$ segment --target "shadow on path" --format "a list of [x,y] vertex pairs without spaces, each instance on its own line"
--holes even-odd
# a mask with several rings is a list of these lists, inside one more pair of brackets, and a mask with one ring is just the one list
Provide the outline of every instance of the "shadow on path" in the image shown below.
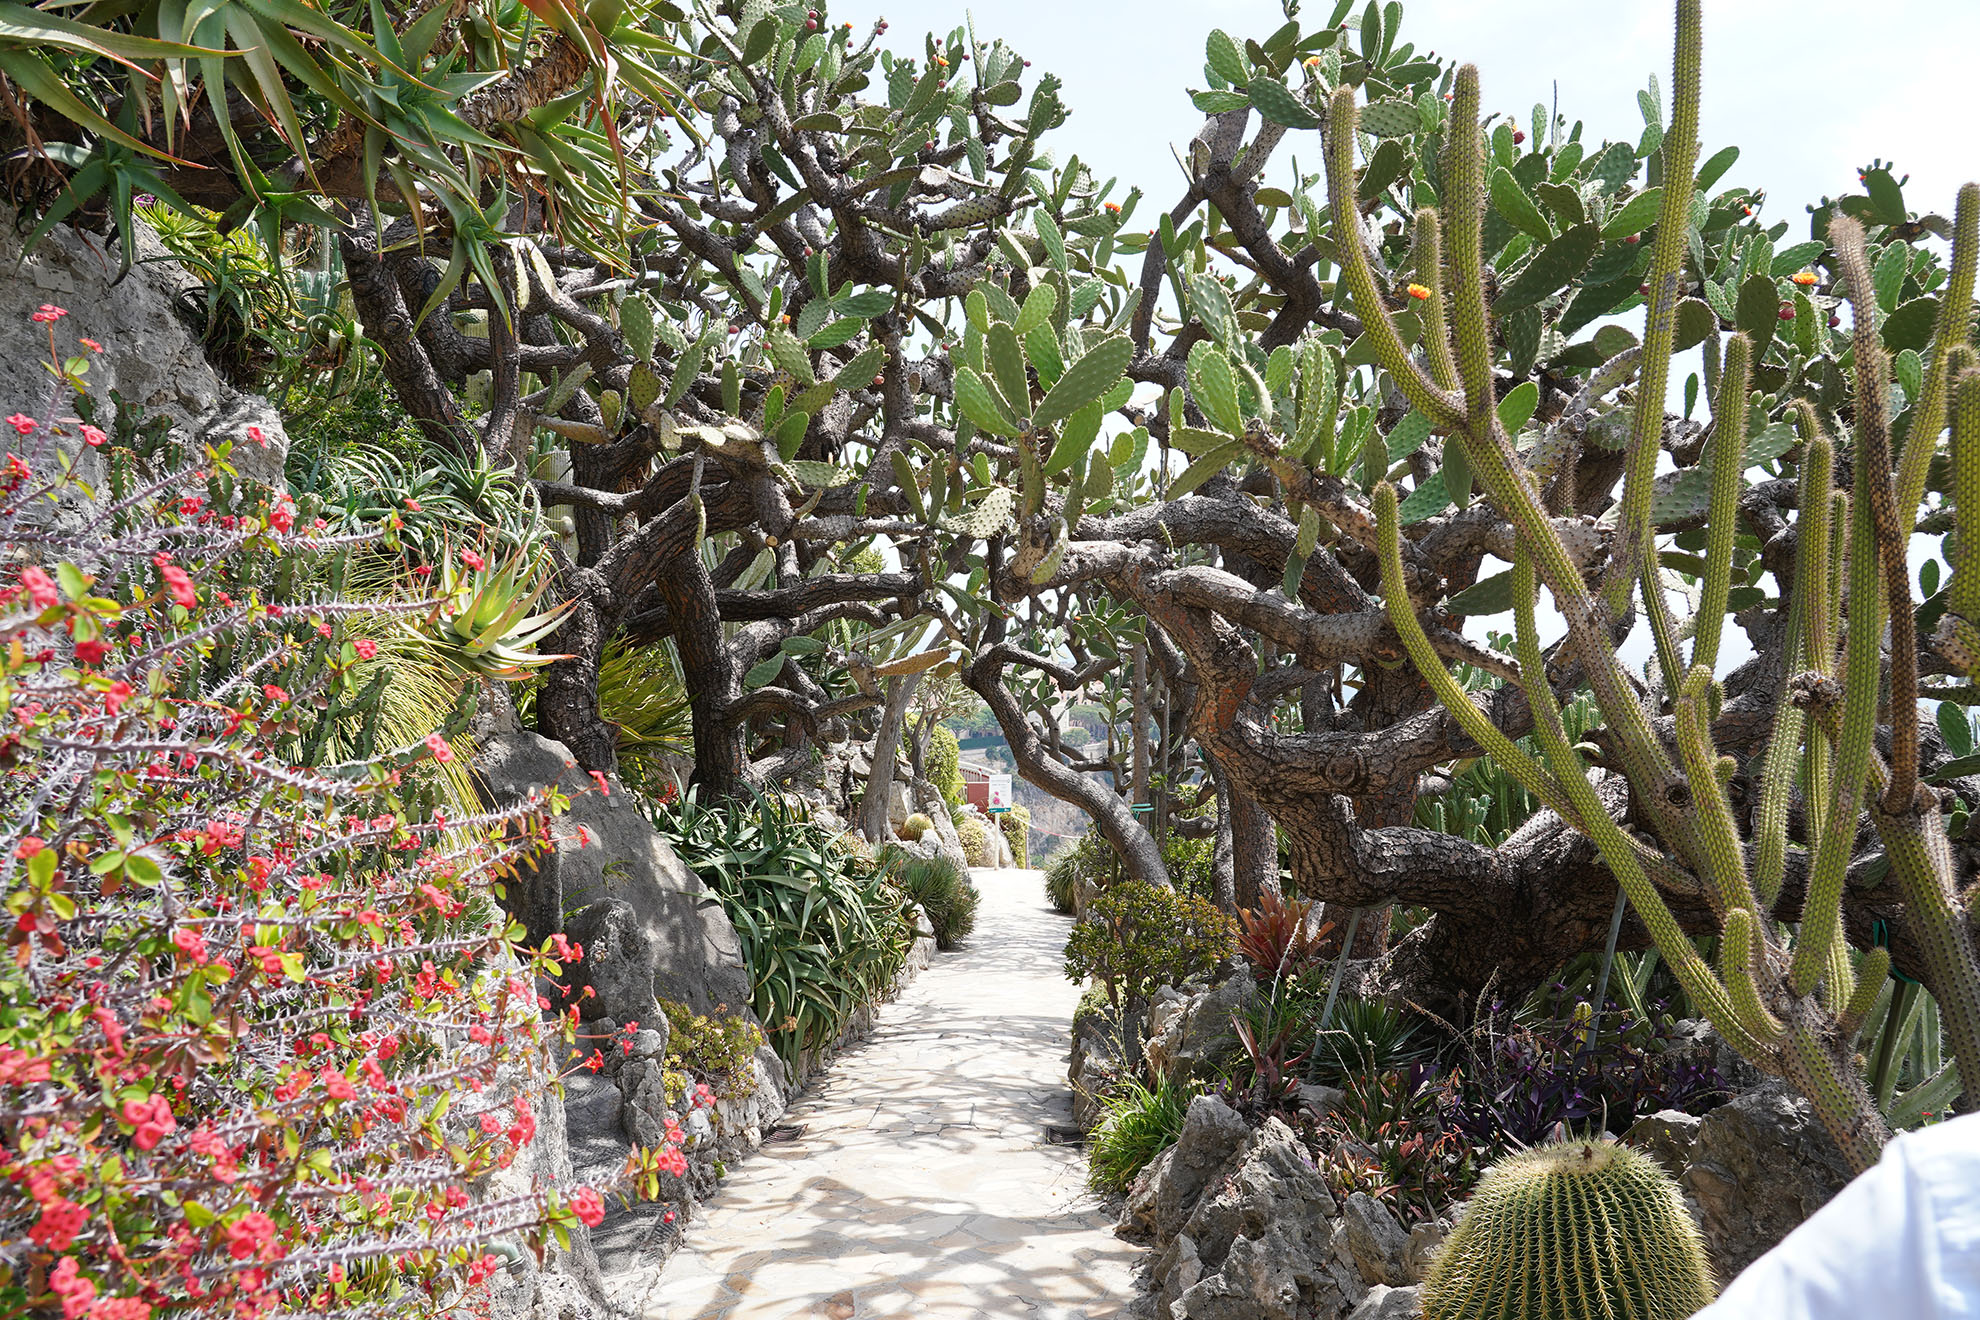
[[785,1120],[806,1126],[801,1140],[764,1149],[732,1173],[662,1270],[616,1277],[612,1302],[642,1320],[720,1320],[1020,1317],[1030,1320],[1108,1320],[1129,1300],[1135,1249],[1112,1236],[1110,1218],[1085,1188],[1083,1155],[1045,1140],[1046,1127],[1071,1122],[1064,1066],[1077,990],[1061,973],[1067,922],[1042,902],[1040,872],[982,869],[971,873],[984,898],[975,934],[961,952],[940,955],[897,1002],[884,1008],[869,1040],[841,1054]]

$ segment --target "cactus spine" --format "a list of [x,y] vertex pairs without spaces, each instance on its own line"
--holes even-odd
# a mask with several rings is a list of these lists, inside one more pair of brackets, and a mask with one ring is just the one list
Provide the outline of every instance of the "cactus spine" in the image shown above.
[[[1938,439],[1950,419],[1957,533],[1947,611],[1931,643],[1958,671],[1980,678],[1980,379],[1967,338],[1980,242],[1980,186],[1960,190],[1951,263],[1909,431],[1896,455],[1886,401],[1893,366],[1880,341],[1863,225],[1839,215],[1828,233],[1855,315],[1852,433],[1834,442],[1806,402],[1791,405],[1803,444],[1796,570],[1791,576],[1787,676],[1760,771],[1751,862],[1725,787],[1733,765],[1712,742],[1720,692],[1714,675],[1731,581],[1750,384],[1761,361],[1744,334],[1709,356],[1714,418],[1701,606],[1687,663],[1659,575],[1653,489],[1678,306],[1684,294],[1700,91],[1700,0],[1678,0],[1672,122],[1663,142],[1664,188],[1652,256],[1636,412],[1629,441],[1615,548],[1606,576],[1591,590],[1542,504],[1538,483],[1497,416],[1481,231],[1486,195],[1477,70],[1465,65],[1455,79],[1443,169],[1445,214],[1420,211],[1414,277],[1431,292],[1423,359],[1412,358],[1386,308],[1359,236],[1353,161],[1358,112],[1351,87],[1334,92],[1325,162],[1342,278],[1377,360],[1448,445],[1460,446],[1488,499],[1515,528],[1514,589],[1518,674],[1534,714],[1537,761],[1500,732],[1447,672],[1418,620],[1422,579],[1406,574],[1395,490],[1384,482],[1373,498],[1386,608],[1410,658],[1467,732],[1521,784],[1591,838],[1692,1001],[1747,1058],[1796,1085],[1857,1169],[1875,1162],[1889,1129],[1853,1062],[1854,1038],[1885,980],[1890,955],[1878,948],[1853,961],[1841,918],[1849,860],[1866,809],[1882,837],[1904,917],[1957,1059],[1980,1059],[1980,971],[1935,793],[1919,782],[1918,661],[1905,551]],[[1533,599],[1544,584],[1567,623],[1566,653],[1577,661],[1609,727],[1611,760],[1629,779],[1635,811],[1664,847],[1651,847],[1611,819],[1566,732],[1537,637]],[[1635,604],[1649,620],[1676,734],[1668,743],[1619,662],[1608,624]],[[1785,881],[1789,797],[1799,782],[1812,852],[1798,932],[1785,932],[1772,913]],[[1664,900],[1665,892],[1701,896],[1722,934],[1717,968],[1706,964]],[[1890,759],[1877,751],[1879,708],[1907,713],[1892,722]],[[1833,491],[1834,454],[1847,445],[1852,490]],[[1885,620],[1891,627],[1886,700]]]
[[1525,1320],[1621,1318],[1636,1320],[1681,1320],[1711,1301],[1713,1290],[1703,1248],[1674,1183],[1651,1159],[1630,1148],[1609,1143],[1574,1140],[1520,1152],[1489,1169],[1435,1262],[1423,1290],[1424,1320]]

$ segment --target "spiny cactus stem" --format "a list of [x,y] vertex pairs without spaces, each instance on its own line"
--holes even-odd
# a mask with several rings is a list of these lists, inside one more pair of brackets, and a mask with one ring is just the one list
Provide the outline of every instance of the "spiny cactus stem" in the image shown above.
[[1837,1058],[1841,1051],[1831,1031],[1805,1000],[1796,1005],[1796,1019],[1789,1020],[1782,1042],[1782,1056],[1788,1081],[1811,1102],[1816,1114],[1854,1171],[1861,1172],[1876,1163],[1891,1133],[1856,1069],[1846,1058]]
[[[1682,266],[1689,229],[1697,148],[1702,32],[1700,0],[1678,0],[1672,78],[1672,120],[1662,142],[1663,188],[1658,228],[1648,280],[1649,293],[1638,396],[1645,403],[1635,411],[1627,462],[1616,555],[1604,588],[1604,600],[1619,614],[1624,607],[1634,578],[1641,574],[1646,595],[1661,592],[1651,518],[1652,490],[1662,438],[1663,409],[1675,336]],[[1659,637],[1660,648],[1670,639]]]
[[1877,947],[1868,951],[1863,957],[1857,970],[1858,980],[1857,990],[1838,1021],[1839,1036],[1847,1044],[1855,1041],[1860,1032],[1865,1019],[1874,1007],[1885,985],[1890,967],[1890,955],[1887,948]]
[[1730,586],[1737,519],[1737,501],[1744,464],[1751,351],[1748,337],[1738,334],[1729,342],[1713,417],[1711,489],[1704,577],[1691,659],[1692,665],[1712,669],[1716,666]]
[[1413,663],[1463,729],[1513,779],[1567,819],[1577,819],[1560,787],[1550,778],[1540,764],[1496,727],[1447,669],[1417,619],[1403,580],[1397,498],[1393,484],[1383,481],[1374,492],[1383,593],[1389,617]]
[[1700,664],[1686,676],[1676,702],[1677,744],[1690,785],[1690,814],[1698,828],[1708,897],[1722,920],[1731,910],[1756,907],[1736,824],[1724,788],[1715,772],[1716,752],[1710,740],[1708,703],[1713,680],[1710,670]]
[[1326,148],[1328,193],[1342,274],[1377,358],[1413,405],[1430,418],[1434,427],[1448,432],[1459,428],[1464,417],[1461,403],[1429,377],[1408,353],[1382,298],[1364,248],[1364,237],[1356,196],[1354,158],[1358,112],[1353,87],[1343,83],[1333,94]]
[[1444,177],[1447,195],[1448,255],[1452,278],[1451,307],[1459,377],[1463,387],[1463,405],[1472,437],[1480,439],[1494,420],[1495,394],[1482,253],[1482,219],[1485,203],[1484,141],[1479,127],[1480,79],[1476,65],[1464,64],[1457,71],[1447,129]]
[[[1848,628],[1843,710],[1839,732],[1831,803],[1816,846],[1801,929],[1788,979],[1794,994],[1807,996],[1824,973],[1837,967],[1844,877],[1857,830],[1865,784],[1869,775],[1878,705],[1883,615],[1875,532],[1865,499],[1852,500],[1849,566],[1852,613]],[[1848,996],[1848,987],[1830,985],[1831,1001],[1839,1009]],[[1856,471],[1859,490],[1867,477],[1861,457]]]
[[1798,597],[1803,603],[1803,662],[1825,673],[1832,672],[1835,649],[1835,593],[1831,590],[1830,569],[1832,558],[1834,471],[1834,447],[1808,401],[1800,400],[1794,414],[1804,446],[1799,487],[1801,517],[1797,528],[1795,569],[1797,589],[1806,581],[1806,592]]
[[[1911,527],[1899,525],[1892,480],[1888,402],[1889,360],[1877,330],[1875,297],[1863,226],[1851,216],[1836,216],[1829,223],[1828,236],[1837,256],[1853,310],[1855,373],[1855,490],[1858,501],[1867,501],[1883,575],[1884,603],[1890,627],[1889,703],[1893,711],[1916,711],[1918,696],[1915,626],[1911,603],[1907,556]],[[1883,807],[1893,815],[1910,809],[1917,780],[1919,747],[1916,719],[1891,720],[1891,777]],[[1851,608],[1864,598],[1852,570]]]
[[[1980,1059],[1980,967],[1965,911],[1954,890],[1955,866],[1942,817],[1936,811],[1895,816],[1873,811],[1895,881],[1904,900],[1904,919],[1922,953],[1933,994],[1938,1001],[1941,1023],[1956,1059]],[[1968,1086],[1954,1107],[1968,1113],[1980,1097]]]
[[1645,870],[1639,852],[1641,845],[1615,823],[1602,803],[1568,737],[1559,704],[1547,680],[1535,622],[1536,585],[1532,559],[1524,537],[1515,540],[1513,589],[1516,649],[1522,681],[1535,721],[1534,736],[1575,809],[1569,816],[1590,837],[1689,997],[1747,1058],[1766,1059],[1771,1045],[1757,1036],[1740,1017],[1729,994],[1697,952]]
[[[1959,380],[1953,390],[1951,442],[1952,495],[1955,508],[1955,534],[1953,546],[1953,571],[1948,589],[1947,610],[1970,625],[1980,624],[1980,373],[1969,373]],[[1979,656],[1960,667],[1972,677]]]
[[1446,297],[1439,215],[1434,208],[1424,207],[1415,212],[1416,280],[1430,292],[1422,301],[1423,338],[1435,383],[1455,396],[1459,383],[1458,371],[1452,349],[1445,302]]
[[1771,1042],[1778,1042],[1785,1033],[1785,1026],[1767,1009],[1755,976],[1757,934],[1761,926],[1750,909],[1740,908],[1727,913],[1724,920],[1720,954],[1720,971],[1742,1022],[1756,1035]]
[[1909,525],[1915,518],[1923,493],[1949,391],[1949,385],[1955,374],[1954,349],[1966,344],[1980,253],[1980,184],[1969,182],[1960,188],[1956,201],[1953,238],[1947,282],[1939,292],[1940,303],[1921,393],[1898,463],[1897,510],[1900,520]]

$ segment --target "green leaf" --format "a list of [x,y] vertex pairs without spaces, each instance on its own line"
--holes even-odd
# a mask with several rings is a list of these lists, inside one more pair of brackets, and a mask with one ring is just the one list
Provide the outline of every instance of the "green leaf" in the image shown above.
[[1616,240],[1641,233],[1657,221],[1661,209],[1662,187],[1656,187],[1637,192],[1602,226],[1601,235],[1606,240]]
[[1206,270],[1192,279],[1189,286],[1192,313],[1201,321],[1217,343],[1228,349],[1234,347],[1238,332],[1238,323],[1232,302],[1222,282]]
[[781,326],[771,326],[765,338],[766,351],[777,368],[808,386],[816,382],[816,377],[807,352],[797,339]]
[[1220,348],[1207,341],[1201,341],[1192,349],[1188,363],[1188,372],[1195,401],[1212,424],[1234,435],[1242,428],[1235,378],[1228,359]]
[[1020,310],[1013,329],[1021,337],[1050,320],[1057,303],[1057,290],[1050,282],[1041,282],[1033,287]]
[[1493,172],[1490,184],[1490,199],[1495,210],[1516,228],[1543,242],[1553,238],[1553,232],[1535,203],[1506,168],[1498,167]]
[[1537,384],[1526,380],[1511,390],[1498,402],[1497,411],[1502,425],[1509,435],[1516,435],[1532,416],[1537,406],[1539,395]]
[[1014,438],[1021,433],[1020,426],[1006,415],[983,379],[967,366],[957,370],[955,389],[956,401],[963,415],[981,431],[1004,438]]
[[1736,146],[1728,146],[1713,155],[1700,168],[1697,175],[1696,186],[1697,192],[1702,194],[1708,191],[1730,168],[1736,162],[1741,150]]
[[1435,473],[1419,483],[1406,499],[1401,502],[1398,511],[1400,525],[1410,525],[1435,515],[1451,505],[1452,501],[1445,489],[1442,473]]
[[1030,388],[1025,353],[1014,328],[1001,322],[992,323],[986,339],[987,358],[991,373],[1004,400],[1022,421],[1030,413]]
[[1377,138],[1393,138],[1413,135],[1423,130],[1422,116],[1414,104],[1402,101],[1375,101],[1361,108],[1358,122],[1361,130]]
[[1601,232],[1593,223],[1574,226],[1536,252],[1519,273],[1504,285],[1493,305],[1495,311],[1502,312],[1537,302],[1570,284],[1588,265],[1601,243]]
[[1230,440],[1195,460],[1168,488],[1167,498],[1176,499],[1194,490],[1226,467],[1242,450],[1242,441]]
[[1252,103],[1264,118],[1288,128],[1307,129],[1318,127],[1320,119],[1283,84],[1272,78],[1261,76],[1252,78],[1247,87]]
[[1106,337],[1070,366],[1046,395],[1033,420],[1034,427],[1049,426],[1102,397],[1121,377],[1133,355],[1133,343],[1126,334],[1114,334]]
[[1935,297],[1921,297],[1905,302],[1889,315],[1882,328],[1882,338],[1886,347],[1895,353],[1910,350],[1922,350],[1930,343],[1939,310],[1939,299]]
[[1758,362],[1764,354],[1781,322],[1779,316],[1781,301],[1778,290],[1771,276],[1757,273],[1748,277],[1740,287],[1735,308],[1735,326],[1752,340],[1754,361]]
[[745,690],[756,690],[766,685],[776,678],[782,670],[788,658],[780,649],[751,667],[744,676],[743,685]]
[[1941,702],[1937,708],[1936,717],[1938,727],[1949,751],[1956,757],[1965,757],[1973,751],[1973,736],[1971,723],[1964,707],[1951,702]]
[[1244,86],[1250,77],[1249,67],[1236,42],[1226,33],[1220,29],[1212,29],[1206,40],[1206,62],[1217,75],[1233,86]]
[[1478,616],[1502,613],[1513,608],[1513,571],[1507,570],[1483,579],[1450,597],[1446,607],[1455,615]]

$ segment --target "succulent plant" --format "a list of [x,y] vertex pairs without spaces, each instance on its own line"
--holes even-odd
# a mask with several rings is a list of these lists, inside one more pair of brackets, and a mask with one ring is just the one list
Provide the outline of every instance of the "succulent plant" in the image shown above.
[[1630,1148],[1605,1141],[1570,1140],[1519,1152],[1488,1170],[1433,1265],[1422,1291],[1424,1320],[1523,1320],[1527,1317],[1631,1317],[1635,1320],[1681,1320],[1711,1301],[1714,1291],[1702,1245],[1674,1182],[1652,1159]]
[[533,648],[560,625],[568,604],[535,614],[530,613],[554,579],[532,563],[532,556],[522,550],[498,562],[469,549],[441,560],[441,602],[436,605],[423,630],[455,665],[465,672],[511,682],[567,656],[538,653]]

